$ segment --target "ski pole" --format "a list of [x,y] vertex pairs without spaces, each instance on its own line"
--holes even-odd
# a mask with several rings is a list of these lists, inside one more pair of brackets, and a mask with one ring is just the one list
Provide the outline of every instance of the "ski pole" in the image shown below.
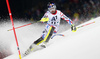
[[[27,26],[32,24],[34,23],[30,23],[25,25],[24,25],[14,28],[16,29]],[[10,30],[6,30],[9,31],[14,30],[12,29],[8,29]]]
[[[36,21],[38,22],[31,23],[24,25],[14,28],[16,29],[21,28],[26,26],[36,23],[41,21]],[[12,29],[8,29],[10,30],[6,30],[9,31],[14,30]]]
[[10,1],[6,0],[7,5],[10,18],[12,25],[15,38],[18,51],[19,55],[19,58],[21,59],[21,55],[18,43],[17,38],[16,32],[15,31],[13,19],[10,7],[9,2]]
[[[48,21],[50,19],[46,18],[43,18],[43,19],[35,22],[24,25],[14,28],[16,29],[27,26],[35,23]],[[10,30],[6,30],[9,31],[14,30],[12,29],[8,29]]]
[[65,36],[62,34],[56,34],[52,36],[51,39],[52,39],[56,36]]
[[88,23],[84,25],[82,25],[76,28],[80,28],[91,24],[95,23],[95,21]]

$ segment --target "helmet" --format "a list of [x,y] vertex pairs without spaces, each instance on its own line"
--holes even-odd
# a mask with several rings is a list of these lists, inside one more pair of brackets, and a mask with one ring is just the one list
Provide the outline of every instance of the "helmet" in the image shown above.
[[47,6],[49,11],[52,13],[55,13],[56,9],[56,7],[55,3],[51,2],[49,2]]

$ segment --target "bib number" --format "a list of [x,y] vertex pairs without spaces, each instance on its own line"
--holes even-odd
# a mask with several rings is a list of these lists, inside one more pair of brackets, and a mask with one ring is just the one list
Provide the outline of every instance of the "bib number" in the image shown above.
[[56,24],[57,16],[54,16],[51,21],[52,22],[50,23],[55,25]]

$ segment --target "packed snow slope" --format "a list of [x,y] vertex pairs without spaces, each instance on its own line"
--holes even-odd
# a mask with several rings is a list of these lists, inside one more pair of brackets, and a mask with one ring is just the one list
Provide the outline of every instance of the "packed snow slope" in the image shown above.
[[[96,18],[92,20],[90,20],[90,21],[83,23],[86,24],[95,21],[95,23],[89,25],[88,26],[82,27],[81,28],[77,29],[77,32],[71,32],[71,30],[70,29],[62,33],[62,34],[66,35],[64,37],[61,37],[61,36],[57,36],[50,40],[50,42],[48,43],[48,46],[46,48],[37,51],[39,51],[33,52],[28,55],[26,57],[24,57],[22,59],[100,59],[100,17]],[[24,39],[21,41],[21,40],[19,40],[20,41],[19,44],[20,44],[20,49],[21,49],[21,51],[23,50],[24,52],[26,49],[22,48],[23,45],[22,44],[29,45],[29,44],[27,44],[27,42],[31,42],[32,40],[30,41],[30,39],[34,38],[34,37],[27,37],[27,38],[25,38],[25,40]],[[16,54],[14,54],[6,58],[3,59],[19,59],[17,52]],[[27,34],[27,35],[24,36],[27,36],[30,35],[30,33]],[[31,34],[31,35],[33,35],[33,36],[35,35],[36,37],[37,35],[34,34]],[[26,44],[21,42],[26,42]],[[27,42],[25,41],[27,39],[28,39]],[[80,26],[84,24],[78,25]],[[14,50],[14,51],[17,51],[17,50]],[[19,30],[18,30],[19,31]],[[31,44],[31,43],[30,43]]]

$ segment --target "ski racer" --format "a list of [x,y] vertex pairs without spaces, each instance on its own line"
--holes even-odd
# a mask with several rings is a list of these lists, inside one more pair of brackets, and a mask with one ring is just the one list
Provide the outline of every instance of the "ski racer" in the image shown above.
[[[76,28],[72,22],[71,19],[70,19],[59,10],[56,9],[56,7],[55,3],[51,2],[50,2],[47,4],[48,10],[44,15],[40,21],[42,22],[46,22],[47,20],[47,23],[43,32],[42,31],[42,36],[34,42],[32,44],[29,48],[28,50],[27,48],[27,52],[26,50],[24,54],[27,55],[28,54],[35,49],[36,46],[42,43],[47,44],[45,43],[49,42],[50,38],[52,35],[57,33],[59,28],[61,17],[62,19],[67,21],[71,27],[72,32],[73,31],[76,31]],[[45,45],[42,46],[45,47]]]

